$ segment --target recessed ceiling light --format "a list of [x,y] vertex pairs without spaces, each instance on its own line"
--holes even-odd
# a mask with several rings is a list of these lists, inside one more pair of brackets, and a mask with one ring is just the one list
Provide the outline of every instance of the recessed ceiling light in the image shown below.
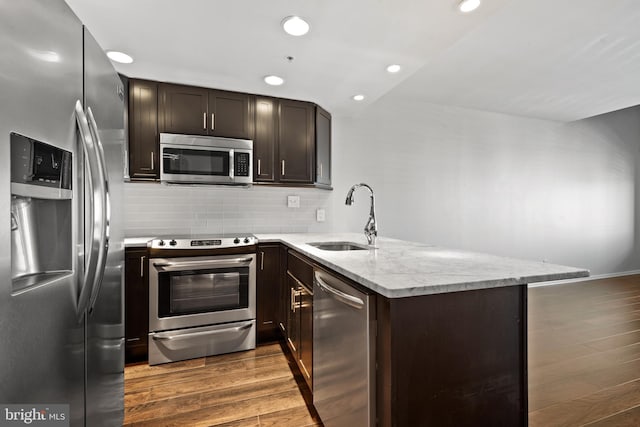
[[120,63],[128,64],[133,62],[133,58],[127,54],[117,51],[107,51],[107,56],[113,61]]
[[472,11],[476,9],[480,6],[480,0],[463,0],[459,3],[458,7],[461,12],[467,13]]
[[393,65],[389,65],[386,69],[389,73],[396,73],[400,71],[401,70],[401,66],[397,64],[391,64]]
[[273,86],[278,86],[283,84],[284,83],[284,79],[278,76],[272,75],[268,75],[270,76],[265,76],[264,79],[265,83],[266,83]]
[[361,94],[357,94],[352,97],[353,100],[357,101],[361,101],[365,99],[365,96]]
[[282,21],[282,25],[285,31],[289,34],[295,36],[301,36],[307,34],[311,26],[303,19],[297,16],[289,16]]

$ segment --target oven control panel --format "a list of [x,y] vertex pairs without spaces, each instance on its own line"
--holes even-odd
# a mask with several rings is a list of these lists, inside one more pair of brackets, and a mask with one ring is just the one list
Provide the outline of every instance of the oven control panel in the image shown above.
[[190,238],[158,238],[151,241],[148,246],[153,249],[211,249],[237,247],[257,245],[258,241],[256,237],[252,235],[236,235],[238,236],[222,237]]

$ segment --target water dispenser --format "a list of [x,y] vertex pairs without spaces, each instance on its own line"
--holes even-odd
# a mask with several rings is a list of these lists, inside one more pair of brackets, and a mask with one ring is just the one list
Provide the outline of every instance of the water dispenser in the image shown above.
[[13,291],[18,292],[48,283],[61,276],[71,274],[72,270],[72,165],[72,153],[46,143],[15,133],[11,133],[11,272]]

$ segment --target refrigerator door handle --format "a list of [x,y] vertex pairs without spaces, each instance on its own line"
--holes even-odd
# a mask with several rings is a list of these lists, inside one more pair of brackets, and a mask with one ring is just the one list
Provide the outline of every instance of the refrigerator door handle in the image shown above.
[[101,200],[101,210],[96,219],[96,229],[99,230],[98,247],[97,266],[88,309],[88,313],[92,312],[99,294],[104,275],[109,245],[109,234],[110,214],[110,201],[107,169],[103,145],[99,136],[97,123],[90,107],[87,107],[87,116],[93,140],[95,141],[95,151],[97,156],[99,169],[98,170],[99,179],[98,184],[98,190]]
[[98,161],[95,151],[95,147],[88,121],[83,108],[81,101],[77,100],[75,107],[75,114],[80,136],[82,148],[86,161],[87,173],[85,177],[88,186],[90,199],[88,205],[85,204],[89,214],[88,223],[91,227],[91,238],[88,243],[89,247],[84,249],[87,257],[85,267],[80,293],[77,305],[77,314],[80,320],[85,312],[89,304],[96,273],[98,259],[97,256],[98,248],[95,242],[96,230],[96,186],[98,179],[97,175],[98,167]]

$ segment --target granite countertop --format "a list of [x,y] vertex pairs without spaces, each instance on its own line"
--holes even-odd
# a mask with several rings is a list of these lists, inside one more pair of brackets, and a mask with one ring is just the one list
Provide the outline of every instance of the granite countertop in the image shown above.
[[273,242],[281,242],[319,263],[386,297],[396,298],[479,289],[508,286],[589,276],[588,270],[560,265],[491,255],[452,249],[382,237],[378,238],[377,249],[349,251],[331,251],[321,250],[307,244],[313,242],[340,241],[348,241],[366,245],[364,234],[350,233],[308,234],[256,234],[260,243]]

